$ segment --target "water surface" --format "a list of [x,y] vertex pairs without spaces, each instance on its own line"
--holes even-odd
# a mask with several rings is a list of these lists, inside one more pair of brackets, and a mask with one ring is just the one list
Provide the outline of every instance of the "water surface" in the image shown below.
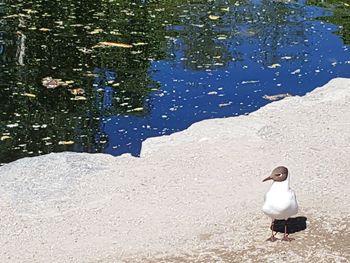
[[0,109],[0,163],[5,163],[24,157],[69,150],[79,152],[101,152],[117,155],[124,153],[139,155],[143,141],[148,138],[180,131],[203,119],[229,117],[251,112],[270,102],[262,96],[285,93],[302,95],[336,77],[350,77],[349,22],[349,4],[341,1],[273,1],[269,0],[241,1],[126,1],[84,1],[62,0],[58,3],[46,0],[6,1],[0,2]]

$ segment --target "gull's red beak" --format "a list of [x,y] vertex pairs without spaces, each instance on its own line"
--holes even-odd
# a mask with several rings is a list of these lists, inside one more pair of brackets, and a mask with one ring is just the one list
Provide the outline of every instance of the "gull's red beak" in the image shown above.
[[270,176],[266,178],[261,182],[269,181],[267,180],[272,180],[272,177]]

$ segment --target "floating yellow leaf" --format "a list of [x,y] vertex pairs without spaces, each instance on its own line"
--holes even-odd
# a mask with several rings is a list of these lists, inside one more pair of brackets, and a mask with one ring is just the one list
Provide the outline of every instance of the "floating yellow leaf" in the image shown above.
[[147,45],[147,43],[143,42],[136,42],[138,43],[133,43],[134,46],[140,46]]
[[99,28],[97,28],[92,31],[87,33],[92,34],[98,34],[103,32],[103,29]]
[[221,17],[219,16],[213,15],[209,15],[209,19],[213,20],[217,20]]
[[93,48],[102,47],[115,47],[128,48],[132,48],[133,46],[129,44],[124,43],[110,42],[99,42],[98,44],[93,47]]
[[1,141],[4,141],[8,139],[11,139],[11,136],[5,135],[1,137]]
[[33,97],[33,98],[37,96],[35,94],[27,93],[23,93],[22,96]]
[[86,100],[86,97],[82,96],[76,96],[73,98],[70,99],[72,100]]
[[69,145],[74,144],[74,141],[70,141],[72,140],[68,141],[59,141],[58,144],[61,145]]
[[131,111],[143,111],[143,107],[137,107],[139,108],[135,108]]
[[120,32],[114,31],[111,31],[110,34],[115,35],[119,35],[117,36],[122,35]]
[[267,67],[269,68],[276,68],[282,66],[279,64],[273,64],[270,66]]
[[23,11],[27,12],[29,14],[33,13],[37,13],[37,11],[30,9],[23,9]]
[[51,30],[47,28],[39,28],[38,30],[43,32],[47,32]]
[[74,81],[72,80],[67,80],[69,81],[65,81],[61,84],[64,85],[69,85],[74,83]]

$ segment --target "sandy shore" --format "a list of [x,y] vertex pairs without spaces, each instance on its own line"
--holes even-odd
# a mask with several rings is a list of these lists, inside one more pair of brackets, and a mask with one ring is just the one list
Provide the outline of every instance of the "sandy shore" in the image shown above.
[[[185,131],[168,136],[150,139],[144,142],[141,159],[126,155],[119,157],[97,154],[60,153],[19,160],[0,168],[0,262],[80,262],[88,263],[142,262],[350,262],[350,177],[350,79],[335,79],[323,87],[317,89],[303,97],[291,97],[270,104],[247,116],[203,121],[195,124]],[[308,217],[307,229],[292,235],[296,240],[290,243],[279,241],[272,243],[264,242],[270,233],[269,228],[270,221],[261,212],[263,197],[271,183],[261,183],[276,165],[285,165],[290,168],[292,188],[296,191],[300,207],[299,216]]]

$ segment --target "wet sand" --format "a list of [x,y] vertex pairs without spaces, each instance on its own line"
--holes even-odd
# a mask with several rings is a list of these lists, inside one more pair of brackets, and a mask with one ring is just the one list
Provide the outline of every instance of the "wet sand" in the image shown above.
[[[350,236],[349,232],[350,208],[350,79],[335,79],[326,85],[302,97],[291,97],[272,103],[249,115],[223,119],[206,120],[195,124],[185,131],[168,136],[148,139],[143,145],[141,159],[125,155],[120,157],[98,154],[61,153],[22,159],[0,168],[0,262],[87,262],[91,263],[134,262],[350,262]],[[270,233],[269,228],[270,221],[261,211],[264,193],[268,190],[270,183],[261,181],[278,165],[286,165],[291,171],[291,185],[297,194],[300,210],[297,216],[307,217],[307,229],[290,235],[296,239],[292,242],[264,242]]]

